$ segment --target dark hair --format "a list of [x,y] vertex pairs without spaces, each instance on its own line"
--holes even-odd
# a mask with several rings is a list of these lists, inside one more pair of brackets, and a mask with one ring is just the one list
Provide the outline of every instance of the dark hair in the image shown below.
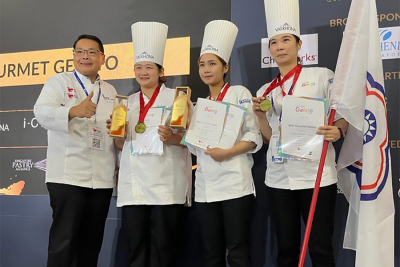
[[296,39],[296,43],[299,43],[300,41],[300,37],[299,37],[296,35],[292,34],[292,36]]
[[[295,39],[297,44],[300,42],[300,37],[299,37],[296,35],[292,34]],[[298,64],[302,64],[302,60],[298,55],[297,58]]]
[[77,42],[81,40],[82,39],[89,39],[94,41],[98,43],[99,49],[104,55],[104,49],[103,44],[99,38],[93,35],[83,34],[79,36],[76,40],[73,45],[74,50],[75,49]]
[[[290,34],[295,38],[297,45],[300,41],[300,37],[296,36],[298,35]],[[298,64],[302,64],[302,60],[298,55],[297,58]],[[269,41],[268,48],[270,48],[271,38]]]
[[[227,64],[222,58],[216,55],[219,61],[222,63],[222,64],[224,68]],[[227,73],[224,73],[223,79],[225,80]]]
[[[159,83],[165,83],[167,80],[168,79],[164,76],[160,77],[159,78]],[[160,65],[156,63],[155,63],[159,70],[160,71],[163,67]]]

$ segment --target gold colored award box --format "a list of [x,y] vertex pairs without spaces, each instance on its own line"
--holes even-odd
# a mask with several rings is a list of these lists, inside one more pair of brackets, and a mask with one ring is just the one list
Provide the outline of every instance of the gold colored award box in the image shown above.
[[172,109],[171,116],[170,127],[176,129],[186,129],[186,126],[188,114],[188,100],[190,100],[191,93],[191,89],[189,87],[185,87],[181,86],[182,87],[176,87],[175,94],[175,98]]
[[111,124],[110,131],[110,136],[115,137],[124,137],[125,135],[125,130],[127,113],[128,105],[128,96],[116,95],[114,99],[114,104],[113,108]]

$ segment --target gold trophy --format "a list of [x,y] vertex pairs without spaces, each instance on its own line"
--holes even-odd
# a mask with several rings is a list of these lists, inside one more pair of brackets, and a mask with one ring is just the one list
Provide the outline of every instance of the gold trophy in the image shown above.
[[110,130],[110,136],[115,137],[124,137],[125,135],[125,127],[127,114],[128,104],[128,96],[116,95],[114,99],[114,105],[112,114],[112,118]]
[[175,98],[172,109],[171,116],[170,127],[176,129],[186,129],[187,118],[188,114],[188,99],[190,99],[191,93],[191,89],[188,87],[176,87],[175,94]]

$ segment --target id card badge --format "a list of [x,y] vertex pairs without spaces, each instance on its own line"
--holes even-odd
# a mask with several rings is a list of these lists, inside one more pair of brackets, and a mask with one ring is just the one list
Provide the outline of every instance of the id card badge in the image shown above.
[[273,132],[271,137],[270,144],[271,148],[272,162],[275,163],[283,163],[283,158],[278,155],[279,137],[279,131],[275,132]]
[[102,129],[94,124],[93,123],[89,123],[89,144],[88,142],[89,148],[100,150],[104,150],[105,137]]

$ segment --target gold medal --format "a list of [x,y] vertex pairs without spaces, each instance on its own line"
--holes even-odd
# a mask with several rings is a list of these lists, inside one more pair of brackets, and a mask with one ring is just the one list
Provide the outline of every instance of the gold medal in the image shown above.
[[265,99],[261,101],[260,106],[260,110],[264,112],[268,111],[271,108],[272,104],[270,100],[269,99]]
[[135,132],[138,133],[144,133],[146,129],[146,125],[142,122],[139,122],[135,127]]

